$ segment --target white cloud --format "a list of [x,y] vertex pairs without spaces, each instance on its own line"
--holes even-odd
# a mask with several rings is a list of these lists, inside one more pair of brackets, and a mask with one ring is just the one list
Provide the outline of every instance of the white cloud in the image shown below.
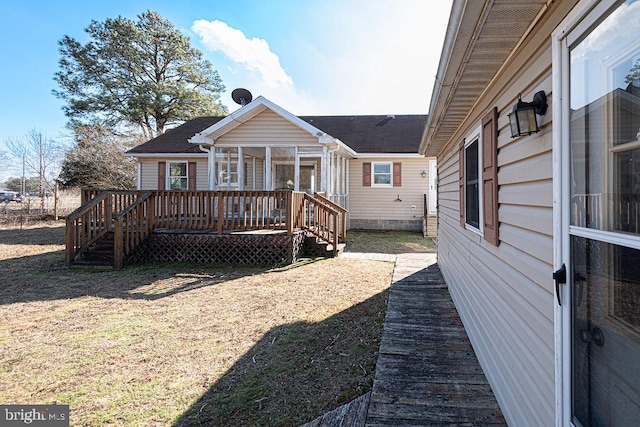
[[235,62],[244,65],[248,70],[257,72],[268,87],[285,89],[293,87],[293,81],[281,65],[278,55],[272,52],[266,40],[258,38],[249,38],[240,30],[230,27],[226,23],[216,20],[212,21],[198,20],[193,23],[192,30],[201,37],[204,45],[213,51],[219,51]]
[[[393,2],[378,0],[323,0],[310,2],[305,14],[283,29],[278,21],[261,21],[259,28],[261,38],[250,38],[242,31],[219,21],[197,20],[191,26],[206,49],[221,53],[221,57],[213,62],[224,71],[221,76],[228,89],[221,99],[232,111],[236,105],[230,98],[231,89],[244,86],[256,96],[262,95],[296,115],[337,114],[426,114],[428,108],[451,5],[449,1],[398,0]],[[278,46],[278,51],[273,53],[266,39]],[[287,66],[286,71],[281,64],[281,59]]]

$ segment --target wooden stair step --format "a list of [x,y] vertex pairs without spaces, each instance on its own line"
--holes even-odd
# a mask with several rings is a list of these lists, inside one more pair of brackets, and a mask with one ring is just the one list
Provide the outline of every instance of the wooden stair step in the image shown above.
[[88,260],[83,259],[79,260],[75,260],[72,264],[73,267],[81,268],[96,269],[113,269],[113,261],[105,260]]

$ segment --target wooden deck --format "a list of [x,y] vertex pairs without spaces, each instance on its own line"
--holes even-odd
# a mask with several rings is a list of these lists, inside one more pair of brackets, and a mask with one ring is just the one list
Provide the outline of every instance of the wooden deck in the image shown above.
[[435,254],[406,254],[398,256],[392,284],[371,397],[365,426],[432,425],[454,424],[459,425],[505,425],[504,419],[490,387],[475,355],[437,264]]
[[[189,236],[183,230],[192,230],[199,235],[214,234],[221,236],[239,232],[251,232],[264,229],[263,237],[275,230],[282,230],[292,237],[299,230],[314,235],[326,250],[330,248],[333,256],[338,256],[341,246],[346,240],[346,210],[321,194],[310,194],[293,191],[163,191],[147,190],[143,191],[109,190],[104,191],[87,189],[83,191],[83,204],[67,217],[65,237],[66,242],[65,261],[67,266],[90,265],[111,266],[115,269],[123,268],[124,264],[139,257],[139,251],[153,239],[156,244],[154,248],[165,254],[158,257],[163,260],[174,255],[182,257],[182,251],[175,248],[175,239],[165,236],[169,249],[162,247],[157,229],[178,230],[174,235]],[[251,250],[261,256],[254,257],[249,253],[234,255],[232,259],[261,263],[266,259],[262,256],[269,248],[269,242],[261,248]],[[194,249],[203,255],[189,256],[189,262],[210,262],[205,246],[214,241],[211,237],[199,241],[206,244]],[[217,243],[229,242],[230,249],[236,246],[231,240],[220,238]],[[224,257],[214,257],[217,262],[225,262]],[[189,243],[199,246],[192,236]],[[250,239],[244,237],[245,244]]]

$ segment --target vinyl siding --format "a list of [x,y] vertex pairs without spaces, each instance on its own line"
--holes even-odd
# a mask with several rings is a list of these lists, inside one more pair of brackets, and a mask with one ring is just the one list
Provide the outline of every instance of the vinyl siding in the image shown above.
[[[351,220],[357,219],[370,220],[412,220],[421,221],[423,216],[424,202],[424,194],[429,194],[429,179],[428,175],[424,178],[420,175],[423,170],[429,173],[429,158],[367,158],[362,157],[351,160],[349,168],[350,216]],[[363,163],[368,162],[385,162],[385,161],[402,163],[402,179],[400,187],[381,188],[377,187],[366,187],[362,185]],[[399,197],[401,202],[395,201]],[[410,209],[415,205],[415,210]]]
[[318,139],[307,132],[301,129],[271,110],[267,109],[219,138],[216,142],[216,146],[235,145],[240,145],[247,146],[254,145],[258,146],[273,145],[287,146],[304,145],[318,145]]
[[143,159],[139,159],[141,165],[140,186],[140,190],[158,190],[158,162],[162,161],[171,162],[196,162],[196,190],[208,190],[208,163],[206,157],[200,157],[198,158],[183,158]]
[[[438,191],[439,195],[438,262],[477,355],[509,424],[514,425],[555,425],[554,352],[553,232],[552,149],[551,105],[553,101],[551,78],[551,53],[550,34],[575,3],[571,1],[554,3],[492,85],[486,91],[466,120],[438,157],[439,178]],[[460,226],[458,180],[459,166],[458,149],[460,142],[478,126],[482,117],[493,106],[499,107],[498,165],[500,245],[496,247],[477,234]],[[511,139],[507,116],[521,92],[523,100],[530,100],[538,90],[544,90],[549,98],[549,110],[540,118],[542,131],[534,135]]]

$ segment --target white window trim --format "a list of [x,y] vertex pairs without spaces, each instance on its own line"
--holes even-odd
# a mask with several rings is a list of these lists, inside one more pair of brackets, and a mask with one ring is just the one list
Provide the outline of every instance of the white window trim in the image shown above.
[[[371,187],[378,188],[393,188],[393,162],[371,162]],[[390,170],[389,174],[390,176],[390,180],[389,184],[375,184],[375,165],[388,165]]]
[[484,224],[483,215],[484,207],[483,202],[482,179],[482,142],[481,133],[482,127],[481,125],[473,131],[465,140],[464,153],[463,158],[466,162],[466,150],[473,142],[478,141],[478,195],[479,213],[478,218],[479,222],[478,229],[467,222],[466,213],[466,199],[467,189],[466,164],[462,166],[464,169],[464,181],[465,211],[464,215],[465,217],[465,228],[483,237],[484,237],[483,230],[483,222]]
[[[239,186],[239,177],[238,172],[239,168],[238,163],[238,157],[232,157],[234,156],[226,157],[224,158],[220,158],[216,159],[217,164],[216,169],[218,176],[218,188],[226,187],[227,190],[232,189],[237,189]],[[228,173],[230,177],[236,174],[236,182],[232,182],[231,180],[226,184],[221,182],[223,170],[221,165],[225,165],[227,169]],[[231,172],[231,165],[235,163],[236,165],[236,172]]]
[[[187,190],[189,187],[189,161],[166,161],[166,184],[165,188],[172,190],[171,183],[171,178],[185,178],[187,183]],[[184,164],[185,168],[186,176],[175,176],[171,175],[171,166],[176,164]]]

